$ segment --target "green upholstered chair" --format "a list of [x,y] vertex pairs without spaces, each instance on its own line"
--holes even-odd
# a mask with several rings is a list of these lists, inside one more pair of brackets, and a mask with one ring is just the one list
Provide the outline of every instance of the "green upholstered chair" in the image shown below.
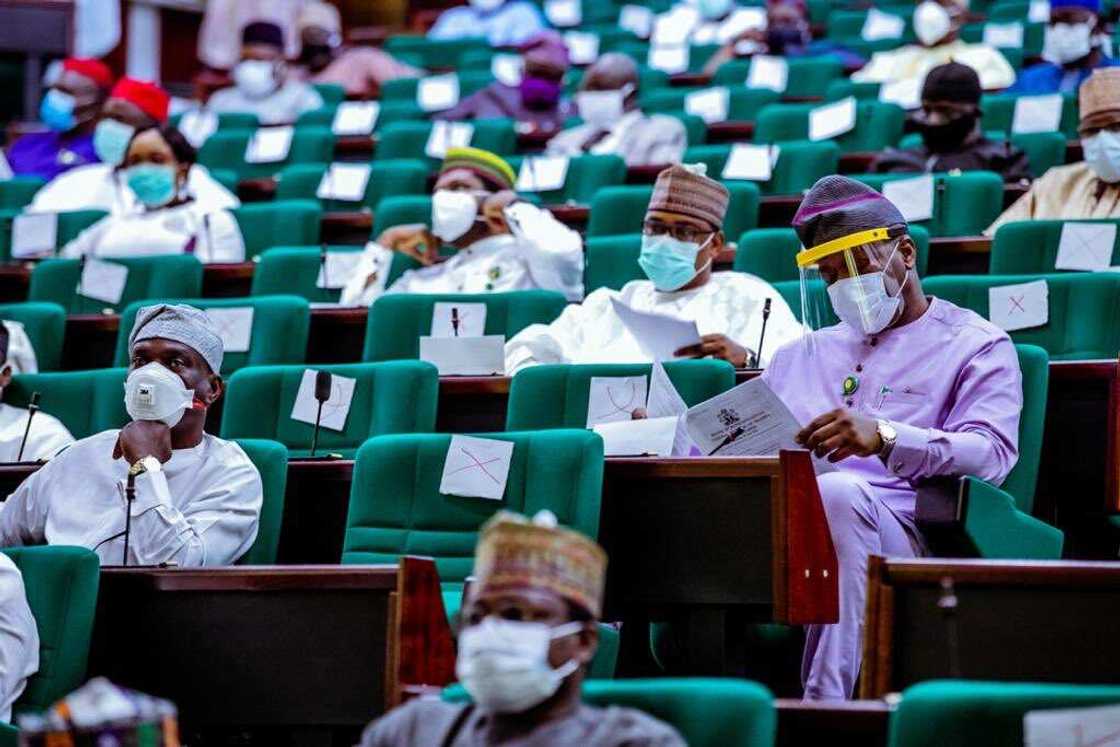
[[42,711],[84,683],[96,606],[100,567],[97,556],[89,549],[67,546],[11,547],[3,551],[19,569],[23,577],[29,607],[35,619],[40,641],[40,664],[38,672],[28,680],[25,690],[14,706],[14,713]]
[[33,393],[40,392],[40,406],[43,411],[59,419],[77,440],[105,430],[122,427],[131,420],[125,408],[123,393],[127,371],[124,367],[86,371],[21,374],[14,376],[10,385],[3,390],[3,402],[19,407],[26,407]]
[[0,304],[0,319],[17,322],[22,325],[30,340],[35,354],[39,371],[51,371],[59,368],[65,329],[66,309],[58,304],[47,302],[26,302],[22,303]]
[[[377,161],[389,159],[420,159],[429,170],[437,165],[440,160],[427,158],[425,152],[433,125],[428,121],[409,120],[388,124],[380,129],[375,155]],[[470,122],[474,129],[470,145],[501,155],[513,154],[516,150],[517,138],[514,121],[510,119],[478,119]]]
[[619,290],[628,282],[646,277],[637,262],[640,255],[641,237],[639,233],[593,237],[586,238],[585,245],[584,288],[586,294],[603,287]]
[[[831,141],[782,143],[769,182],[755,182],[762,195],[780,195],[799,194],[810,188],[817,180],[827,175],[837,173],[840,150],[839,146]],[[719,179],[733,146],[727,145],[707,145],[687,149],[683,161],[687,163],[704,162],[707,166],[709,175]],[[736,183],[724,179],[725,184]]]
[[1024,744],[1024,716],[1031,711],[1089,708],[1120,703],[1120,687],[1108,685],[1037,684],[943,680],[924,682],[907,688],[890,719],[888,747],[1018,747]]
[[[925,221],[912,221],[910,225],[919,225],[927,228],[931,237],[980,235],[1002,211],[1004,189],[1002,176],[982,170],[958,174],[934,174],[934,201],[932,218]],[[885,182],[919,176],[912,174],[864,174],[852,176],[881,192]]]
[[825,101],[836,101],[851,96],[861,100],[877,100],[879,95],[880,83],[860,82],[854,82],[848,79],[839,79],[831,82],[825,94]]
[[[294,295],[302,297],[310,302],[333,303],[339,300],[342,289],[318,287],[322,266],[322,246],[305,246],[300,247],[278,247],[267,250],[261,254],[252,278],[251,295]],[[356,245],[329,245],[326,250],[330,253],[360,253],[364,247]],[[341,282],[346,278],[340,277],[327,281],[334,286],[334,280]]]
[[[594,377],[631,376],[649,376],[652,364],[589,364],[583,365],[552,364],[535,366],[521,370],[515,375],[511,384],[507,413],[507,429],[526,430],[560,428],[584,428],[587,422],[590,381]],[[663,367],[686,404],[691,406],[707,400],[733,387],[735,382],[733,367],[725,361],[711,360],[683,360],[666,362]]]
[[[823,96],[831,82],[843,77],[843,63],[837,58],[826,55],[813,57],[791,58],[787,60],[789,69],[786,89],[784,95],[790,97],[802,97]],[[720,66],[713,78],[713,84],[734,86],[743,84],[747,79],[750,66],[750,60],[732,60]]]
[[439,40],[429,39],[421,35],[395,34],[386,39],[384,49],[395,56],[406,55],[423,67],[454,67],[462,56],[467,52],[485,45],[483,37],[451,40]]
[[371,238],[376,239],[384,230],[399,225],[418,223],[431,226],[431,195],[404,195],[402,196],[387,197],[378,205],[371,232]]
[[599,435],[587,430],[557,430],[488,434],[486,438],[515,443],[503,499],[495,500],[442,495],[439,491],[444,464],[452,436],[445,434],[405,434],[377,436],[366,441],[357,452],[342,554],[342,564],[395,563],[401,555],[412,554],[434,557],[440,575],[445,607],[450,615],[459,608],[464,579],[471,573],[477,535],[481,525],[497,511],[505,509],[531,516],[543,509],[551,510],[562,524],[595,539],[598,533],[604,446]]
[[[653,192],[653,186],[607,186],[592,197],[587,232],[589,237],[639,233]],[[760,194],[759,186],[749,182],[730,182],[725,184],[731,194],[723,228],[726,237],[736,236],[755,227],[758,221]]]
[[[998,228],[992,241],[989,270],[992,274],[1034,274],[1062,272],[1055,267],[1063,229],[1066,221],[1056,220],[1033,220],[1003,224]],[[1120,264],[1120,239],[1114,243],[1111,265]],[[1100,221],[1067,221],[1070,223],[1109,223],[1120,226],[1120,220]]]
[[[246,130],[254,130],[260,126],[256,115],[248,112],[222,112],[217,114],[217,131]],[[183,118],[184,112],[169,117],[169,124],[178,128]]]
[[552,291],[529,290],[486,294],[390,294],[379,297],[370,308],[363,354],[363,361],[380,361],[396,359],[416,359],[419,353],[419,337],[430,334],[434,304],[438,302],[486,303],[487,309],[484,333],[488,335],[505,335],[507,339],[531,324],[552,322],[562,312],[568,301],[560,294]]
[[39,177],[19,176],[0,182],[0,210],[20,210],[31,202],[38,191],[47,183]]
[[375,211],[382,198],[395,195],[426,194],[429,169],[426,163],[418,159],[376,161],[371,166],[370,174],[363,197],[358,202],[335,199],[321,199],[317,197],[318,188],[329,167],[324,164],[306,164],[287,167],[279,175],[276,193],[276,200],[317,200],[324,211],[352,211],[364,208]]
[[[159,303],[179,303],[188,304],[204,310],[253,307],[254,311],[249,350],[245,352],[228,350],[224,353],[221,375],[227,376],[245,366],[301,362],[305,359],[310,316],[308,301],[296,296],[260,296],[243,298],[161,299]],[[139,308],[154,302],[146,301],[130,304],[122,313],[114,360],[120,367],[128,364],[128,340]]]
[[[844,153],[853,152],[879,151],[896,144],[902,135],[905,118],[905,111],[896,105],[874,101],[858,101],[856,123],[854,129],[833,139]],[[764,108],[757,118],[754,139],[755,143],[768,143],[808,139],[810,112],[820,104],[775,104]]]
[[[1030,174],[1036,178],[1055,166],[1061,165],[1065,162],[1066,138],[1062,132],[1041,132],[1016,134],[1010,136],[1011,144],[1024,152],[1027,156]],[[911,149],[919,147],[922,143],[920,134],[913,133],[902,137],[898,147],[902,149]],[[1005,140],[1004,133],[995,132],[990,140]]]
[[[77,210],[57,213],[56,249],[60,249],[84,230],[107,215],[106,211],[96,210]],[[0,210],[0,260],[10,260],[13,222],[20,210]]]
[[30,274],[29,300],[53,303],[64,307],[68,313],[97,313],[107,308],[118,311],[134,301],[151,298],[196,296],[200,294],[203,268],[198,259],[191,255],[164,255],[158,256],[104,259],[103,261],[126,266],[128,270],[126,284],[119,303],[115,304],[77,294],[81,271],[81,259],[51,259],[40,262]]
[[[626,164],[620,157],[613,155],[584,155],[570,158],[565,183],[561,189],[532,193],[544,204],[557,204],[569,202],[589,204],[601,188],[624,184],[626,176]],[[507,158],[514,171],[518,174],[525,156]]]
[[[740,86],[730,86],[728,90],[728,104],[727,121],[754,121],[762,107],[777,102],[781,96],[777,92],[767,89],[752,89]],[[655,91],[642,98],[641,106],[642,111],[648,113],[680,113],[686,111],[686,100],[696,89],[667,88]]]
[[[395,122],[419,119],[423,119],[426,115],[414,101],[394,101],[392,102],[381,102],[374,126],[374,131],[378,132],[384,127]],[[318,109],[307,111],[301,114],[296,122],[297,130],[312,128],[331,128],[337,112],[337,106],[329,105]]]
[[[981,126],[986,131],[1001,131],[1007,133],[1011,132],[1017,94],[990,94],[983,96],[980,104],[982,111]],[[1079,113],[1079,106],[1076,94],[1063,94],[1063,106],[1059,129],[1066,137],[1076,139],[1078,135]]]
[[[1021,19],[1023,30],[1022,46],[1016,47],[996,47],[1017,70],[1021,66],[1022,57],[1035,57],[1040,56],[1043,46],[1046,23],[1030,23],[1024,18]],[[970,43],[979,43],[983,42],[985,23],[970,23],[963,26],[960,32],[961,40]],[[1019,65],[1012,62],[1013,57],[1018,57]],[[1006,23],[998,20],[994,23]]]
[[345,89],[342,85],[331,83],[312,83],[313,87],[323,100],[325,105],[330,106],[334,106],[342,102],[346,97],[346,93]]
[[342,431],[321,427],[318,444],[319,453],[341,453],[349,459],[366,439],[381,434],[434,432],[439,377],[434,366],[423,361],[390,361],[378,363],[319,365],[312,368],[302,365],[248,367],[234,373],[229,380],[221,430],[222,438],[263,438],[281,442],[293,456],[304,456],[309,452],[313,433],[313,425],[292,419],[291,414],[301,382],[307,370],[328,371],[337,376],[356,380],[351,406]]
[[248,438],[236,440],[259,472],[262,480],[263,498],[257,534],[253,544],[236,563],[240,565],[271,565],[276,563],[284,507],[288,456],[287,449],[281,444],[272,440]]
[[251,163],[245,160],[246,150],[255,131],[239,130],[219,131],[210,136],[199,149],[198,162],[208,168],[228,169],[236,172],[240,179],[271,177],[286,167],[294,164],[331,162],[334,150],[335,137],[329,127],[300,126],[294,130],[289,150],[285,158],[279,161],[263,163]]
[[246,260],[250,260],[265,250],[274,246],[307,245],[317,245],[320,240],[320,223],[321,211],[319,205],[313,200],[280,200],[268,203],[247,204],[232,210],[244,240]]
[[[417,102],[417,97],[420,78],[396,78],[382,83],[380,95],[383,102]],[[458,73],[459,95],[461,100],[484,88],[495,80],[489,70],[484,71],[462,71]],[[445,67],[452,63],[446,60],[436,63],[436,66]]]
[[[772,283],[800,280],[794,256],[802,248],[794,228],[760,228],[745,233],[739,238],[733,267],[736,271],[750,273]],[[929,232],[920,225],[911,225],[909,231],[918,248],[918,258],[917,267],[919,275],[924,277],[928,266]]]

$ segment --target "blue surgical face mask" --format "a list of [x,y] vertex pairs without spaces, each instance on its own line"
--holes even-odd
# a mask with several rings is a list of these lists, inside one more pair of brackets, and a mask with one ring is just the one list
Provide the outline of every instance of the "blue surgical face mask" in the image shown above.
[[75,104],[75,98],[71,95],[53,88],[45,94],[40,107],[40,120],[52,130],[59,132],[66,132],[74,128],[77,124],[74,114]]
[[157,208],[168,204],[176,195],[176,172],[173,166],[145,163],[141,163],[126,169],[124,173],[128,187],[134,192],[141,203],[150,208]]
[[682,241],[666,234],[660,235],[643,235],[638,263],[658,291],[675,291],[687,284],[704,268],[698,270],[695,266],[696,258],[701,250],[711,239],[714,233],[702,244]]
[[93,137],[93,146],[96,154],[101,162],[114,166],[118,165],[123,161],[127,151],[128,145],[135,131],[133,127],[113,119],[105,118],[98,123],[95,129]]

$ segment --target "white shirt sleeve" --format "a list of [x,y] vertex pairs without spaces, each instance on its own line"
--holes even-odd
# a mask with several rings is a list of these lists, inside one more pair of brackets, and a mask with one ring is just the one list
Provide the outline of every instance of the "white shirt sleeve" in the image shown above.
[[584,258],[582,239],[578,233],[556,219],[549,211],[526,202],[518,202],[507,209],[514,219],[510,223],[511,232],[517,238],[533,280],[538,287],[563,293],[569,301],[577,302],[583,298],[584,290],[583,278]]
[[387,277],[391,267],[393,256],[393,251],[371,241],[366,246],[351,276],[341,292],[340,304],[350,306],[369,306],[384,290]]
[[87,228],[81,231],[76,237],[65,244],[59,251],[59,257],[74,259],[85,255],[96,256],[98,247],[107,233],[111,231],[118,218],[111,215],[102,218]]
[[533,324],[523,329],[507,342],[505,347],[506,375],[513,375],[519,370],[533,365],[555,363],[570,363],[584,344],[587,327],[601,317],[615,292],[609,289],[601,288],[592,293],[580,304],[570,304],[551,324]]
[[196,243],[195,255],[202,263],[235,263],[245,261],[245,244],[238,224],[234,216],[227,209],[198,215],[198,239]]
[[50,459],[62,449],[76,441],[68,429],[57,419],[43,412],[38,412],[33,419],[24,450],[22,461],[34,461]]
[[27,373],[36,373],[38,369],[36,352],[22,323],[10,320],[2,320],[9,334],[8,361],[14,374]]
[[24,692],[27,679],[38,670],[40,642],[36,623],[27,601],[25,586],[20,572],[12,560],[5,555],[0,554],[0,721],[10,722],[13,702]]
[[35,472],[22,482],[0,507],[0,546],[20,546],[44,544],[47,519],[53,474],[59,469],[57,462],[48,462],[45,466]]

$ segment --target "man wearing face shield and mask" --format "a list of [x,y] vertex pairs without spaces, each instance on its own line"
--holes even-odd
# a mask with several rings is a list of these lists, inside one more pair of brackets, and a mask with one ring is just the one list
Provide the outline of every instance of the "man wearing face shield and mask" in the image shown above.
[[967,12],[966,4],[961,0],[923,0],[916,6],[912,23],[919,44],[906,45],[896,49],[874,53],[869,63],[850,77],[853,82],[884,83],[895,84],[905,82],[917,93],[928,72],[934,67],[953,61],[969,66],[977,72],[983,89],[988,90],[1007,88],[1015,81],[1015,71],[996,47],[981,43],[972,44],[959,40],[959,32]]
[[889,148],[876,158],[869,170],[879,173],[921,172],[926,173],[981,170],[991,171],[1002,175],[1005,181],[1012,183],[1030,179],[1029,165],[1025,153],[1007,141],[998,142],[987,139],[980,127],[980,102],[982,93],[978,76],[973,69],[965,65],[951,62],[933,69],[926,77],[922,91],[922,107],[910,117],[917,126],[923,141],[923,146],[905,150]]
[[531,522],[525,517],[502,510],[482,527],[475,554],[474,577],[463,611],[464,628],[459,636],[456,675],[474,702],[468,705],[446,703],[436,699],[416,698],[371,724],[362,736],[361,747],[402,747],[406,745],[443,745],[447,747],[470,747],[496,744],[661,747],[682,747],[685,743],[675,729],[635,709],[616,706],[598,708],[581,703],[580,692],[585,669],[598,645],[597,620],[600,614],[607,559],[602,547],[582,535],[557,525],[554,515],[543,510]]
[[97,553],[104,565],[122,563],[126,504],[125,487],[130,475],[135,481],[135,498],[130,507],[131,519],[128,565],[146,565],[213,566],[233,564],[251,545],[256,536],[263,497],[260,473],[237,444],[203,433],[206,411],[223,394],[224,384],[219,374],[224,350],[221,338],[204,312],[187,305],[160,305],[141,308],[129,338],[130,366],[123,393],[126,409],[133,420],[122,429],[105,431],[74,443],[21,484],[0,509],[0,546],[59,544],[87,547]]
[[[474,147],[449,148],[434,187],[430,227],[419,223],[387,228],[376,241],[368,244],[341,295],[341,304],[367,306],[383,293],[481,293],[534,289],[557,290],[573,301],[583,297],[583,252],[581,236],[558,221],[548,211],[521,200],[513,190],[516,177],[511,167],[499,156]],[[386,289],[385,284],[395,253],[402,253],[419,262],[423,267],[405,272]],[[451,258],[440,263],[438,249],[442,242],[458,250]]]
[[871,554],[908,557],[923,554],[924,541],[915,524],[915,485],[926,478],[971,475],[999,484],[1015,465],[1023,386],[1016,351],[1007,334],[976,313],[924,295],[916,270],[917,250],[901,214],[886,198],[866,185],[838,175],[820,179],[804,198],[793,222],[804,248],[796,257],[802,272],[803,319],[812,332],[778,350],[762,377],[804,426],[796,441],[835,464],[836,470],[817,475],[820,492],[839,563],[840,617],[838,624],[808,626],[802,673],[806,699],[850,698],[860,669],[868,558]]
[[1120,67],[1097,69],[1081,87],[1079,93],[1080,117],[1079,129],[1085,161],[1052,167],[1032,184],[1031,188],[983,232],[991,237],[1001,225],[1012,221],[1120,218]]
[[1044,60],[1020,71],[1017,81],[1006,92],[1025,95],[1075,92],[1096,68],[1117,66],[1120,62],[1106,55],[1105,50],[1111,47],[1109,36],[1100,23],[1100,0],[1051,0],[1050,5],[1050,21],[1045,30],[1042,56]]
[[246,25],[243,30],[241,59],[232,72],[235,85],[215,92],[207,103],[207,108],[215,113],[232,112],[254,114],[262,125],[281,125],[294,123],[302,113],[321,108],[325,103],[312,86],[289,75],[284,57],[283,29],[272,22],[258,21]]
[[712,262],[725,245],[721,230],[729,199],[727,188],[706,176],[702,165],[673,166],[659,174],[643,224],[642,248],[638,263],[649,279],[629,281],[619,292],[605,287],[593,291],[582,303],[569,305],[553,323],[529,325],[506,344],[506,370],[510,375],[527,366],[545,363],[612,363],[651,362],[650,356],[633,337],[614,310],[615,299],[637,310],[694,321],[702,335],[701,343],[676,352],[679,356],[720,358],[742,369],[751,361],[762,330],[764,304],[768,298],[772,306],[759,363],[765,365],[779,346],[800,336],[801,326],[778,291],[761,279],[745,273],[712,271]]

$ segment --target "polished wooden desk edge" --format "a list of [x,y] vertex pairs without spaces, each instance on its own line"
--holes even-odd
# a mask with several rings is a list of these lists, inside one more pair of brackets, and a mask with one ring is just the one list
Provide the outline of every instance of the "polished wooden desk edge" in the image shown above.
[[781,472],[779,457],[744,457],[707,456],[703,457],[605,457],[605,465],[615,477],[633,477],[721,478],[741,478],[760,477],[777,478]]
[[200,568],[129,567],[109,566],[101,568],[102,583],[121,584],[159,591],[268,591],[286,589],[330,590],[349,589],[396,589],[399,567],[395,565],[312,565],[290,566],[231,566]]
[[784,714],[809,713],[842,715],[847,714],[860,714],[877,715],[885,717],[895,710],[897,706],[880,699],[840,701],[806,701],[798,699],[776,698],[774,704],[779,713],[779,718]]
[[956,585],[989,584],[1062,586],[1075,579],[1079,584],[1099,584],[1109,586],[1120,586],[1120,563],[1105,561],[1080,561],[1058,560],[1054,561],[957,559],[932,558],[894,559],[876,557],[873,565],[878,571],[877,583],[940,584],[942,578],[950,577]]
[[491,394],[509,394],[512,377],[506,376],[440,376],[440,393],[448,395]]

